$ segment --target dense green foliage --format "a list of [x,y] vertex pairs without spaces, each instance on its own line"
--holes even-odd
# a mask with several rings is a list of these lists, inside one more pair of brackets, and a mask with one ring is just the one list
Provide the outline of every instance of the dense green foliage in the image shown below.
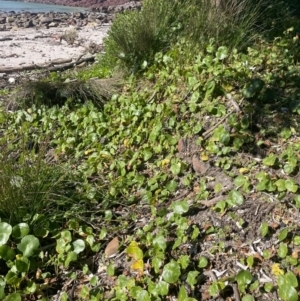
[[[297,34],[297,18],[288,20],[296,27],[288,27],[273,39],[253,30],[259,19],[250,17],[247,9],[234,16],[226,13],[226,18],[232,18],[231,25],[242,31],[248,29],[254,36],[241,39],[239,34],[233,38],[219,23],[208,31],[208,27],[215,12],[210,8],[201,16],[206,31],[204,40],[195,41],[188,26],[193,26],[188,21],[179,26],[177,17],[179,1],[147,0],[141,13],[133,12],[118,16],[113,24],[107,43],[107,54],[98,65],[81,73],[54,74],[34,87],[31,95],[26,94],[14,110],[7,110],[4,103],[1,109],[0,220],[0,300],[48,300],[54,295],[60,300],[165,300],[194,301],[217,296],[230,297],[235,286],[242,301],[260,300],[266,295],[275,300],[276,292],[282,300],[298,300],[300,263],[297,248],[300,244],[299,227],[295,221],[300,205],[300,137],[300,85],[299,38]],[[134,73],[126,77],[121,88],[99,106],[95,99],[81,98],[80,94],[59,97],[72,77],[77,77],[88,86],[88,77],[112,75],[115,65],[136,70],[146,61],[138,75]],[[56,104],[45,98],[43,86],[55,88]],[[186,20],[195,10],[195,3],[191,0],[182,13]],[[124,52],[123,63],[117,60],[119,50]],[[241,214],[249,207],[253,209],[247,217]],[[239,29],[235,17],[244,21]],[[109,71],[107,62],[109,57],[113,63]],[[215,32],[225,30],[217,39]],[[120,40],[123,29],[127,34]]]
[[287,3],[283,1],[255,0],[257,1],[239,0],[224,1],[182,0],[171,1],[165,0],[144,0],[142,11],[132,11],[120,14],[116,17],[109,32],[109,36],[105,43],[106,49],[105,60],[110,67],[120,64],[131,72],[136,72],[153,63],[154,55],[159,51],[165,52],[175,43],[184,38],[193,44],[194,48],[205,47],[212,39],[216,47],[225,45],[230,49],[244,50],[255,40],[262,37],[272,39],[291,25],[291,17],[297,10],[300,5],[295,3]]

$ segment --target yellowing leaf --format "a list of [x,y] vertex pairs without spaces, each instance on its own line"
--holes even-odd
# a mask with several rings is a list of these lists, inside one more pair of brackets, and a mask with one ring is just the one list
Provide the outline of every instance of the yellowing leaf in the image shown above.
[[136,272],[140,272],[138,273],[142,274],[144,270],[144,263],[142,259],[140,259],[135,261],[131,264],[130,268],[132,268],[130,269]]
[[132,258],[136,261],[142,259],[143,259],[143,251],[139,248],[137,243],[134,241],[132,241],[128,247],[127,246],[126,253],[127,255]]
[[209,159],[208,155],[206,153],[202,153],[200,157],[201,160],[204,161],[208,161]]
[[284,273],[284,272],[281,268],[280,270],[280,265],[277,263],[276,263],[272,265],[272,274],[276,276],[283,275]]
[[130,143],[129,144],[129,139],[125,139],[123,143],[124,145],[124,147],[128,147]]
[[163,159],[161,162],[162,167],[163,167],[169,164],[170,163],[170,159]]
[[232,86],[228,84],[223,84],[222,86],[225,91],[228,92],[232,91],[233,90],[233,86]]
[[240,168],[239,171],[239,173],[244,174],[249,172],[249,169],[247,168]]
[[88,155],[94,151],[91,149],[89,149],[85,151],[84,154],[87,155]]

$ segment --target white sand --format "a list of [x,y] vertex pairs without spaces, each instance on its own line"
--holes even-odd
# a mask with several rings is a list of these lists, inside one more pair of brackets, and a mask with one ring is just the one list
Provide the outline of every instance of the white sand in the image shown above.
[[70,45],[63,39],[60,43],[59,36],[65,33],[68,28],[31,29],[33,28],[11,31],[0,31],[0,39],[5,38],[10,38],[13,40],[4,41],[0,41],[0,68],[19,67],[23,65],[28,65],[35,64],[39,65],[46,64],[51,60],[62,59],[75,59],[87,51],[84,46],[88,46],[92,42],[98,44],[102,44],[103,39],[106,35],[110,25],[102,25],[94,28],[86,26],[79,29],[77,29],[78,37],[74,45]]

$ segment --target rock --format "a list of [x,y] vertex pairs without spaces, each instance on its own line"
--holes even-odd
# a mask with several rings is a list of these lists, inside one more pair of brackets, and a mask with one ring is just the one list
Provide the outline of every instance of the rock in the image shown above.
[[49,17],[42,17],[41,19],[40,17],[40,22],[41,24],[45,24],[53,22],[53,18]]
[[127,9],[131,9],[138,8],[140,5],[141,1],[118,0],[117,0],[25,0],[28,2],[39,3],[50,4],[67,5],[65,6],[83,7],[93,9],[93,11],[98,11],[107,12],[107,8],[110,7],[110,11],[113,12],[115,7],[119,7],[121,6],[124,8],[117,8],[120,10]]
[[[112,22],[115,12],[124,10],[125,9],[131,9],[135,6],[125,0],[63,0],[61,1],[55,0],[50,3],[55,4],[72,5],[86,7],[93,7],[98,8],[91,11],[86,11],[70,13],[56,13],[52,12],[48,13],[35,13],[25,12],[17,13],[13,12],[5,13],[0,13],[0,31],[16,30],[16,29],[36,27],[41,29],[46,28],[58,27],[63,28],[71,25],[78,29],[85,26],[95,27]],[[28,2],[45,3],[50,4],[49,0],[28,0]]]
[[13,17],[7,17],[6,19],[6,23],[13,23],[15,20],[15,18]]
[[47,26],[52,27],[57,27],[58,25],[58,23],[54,22],[52,22]]
[[34,27],[32,26],[34,25],[32,21],[30,19],[30,21],[23,23],[23,27],[26,28]]

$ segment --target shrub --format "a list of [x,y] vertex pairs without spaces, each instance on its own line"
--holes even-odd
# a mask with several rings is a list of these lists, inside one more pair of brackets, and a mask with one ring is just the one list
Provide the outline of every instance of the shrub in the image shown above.
[[176,20],[176,12],[178,8],[178,4],[176,1],[158,0],[144,0],[142,9],[139,11],[132,11],[117,15],[109,31],[109,36],[105,43],[106,56],[112,65],[113,64],[120,60],[126,68],[132,71],[135,71],[140,68],[140,64],[145,60],[151,60],[156,52],[166,48],[170,43],[170,34],[172,31],[172,25]]
[[139,70],[142,66],[151,65],[155,52],[167,50],[178,38],[188,39],[196,44],[195,50],[206,45],[212,39],[217,47],[224,45],[231,49],[243,50],[253,41],[259,37],[276,34],[270,32],[274,24],[285,24],[279,28],[280,34],[284,31],[289,15],[290,7],[280,0],[273,1],[269,0],[175,0],[145,0],[141,11],[134,11],[121,14],[116,16],[105,42],[106,53],[103,60],[112,68],[120,62],[123,67],[132,72]]

